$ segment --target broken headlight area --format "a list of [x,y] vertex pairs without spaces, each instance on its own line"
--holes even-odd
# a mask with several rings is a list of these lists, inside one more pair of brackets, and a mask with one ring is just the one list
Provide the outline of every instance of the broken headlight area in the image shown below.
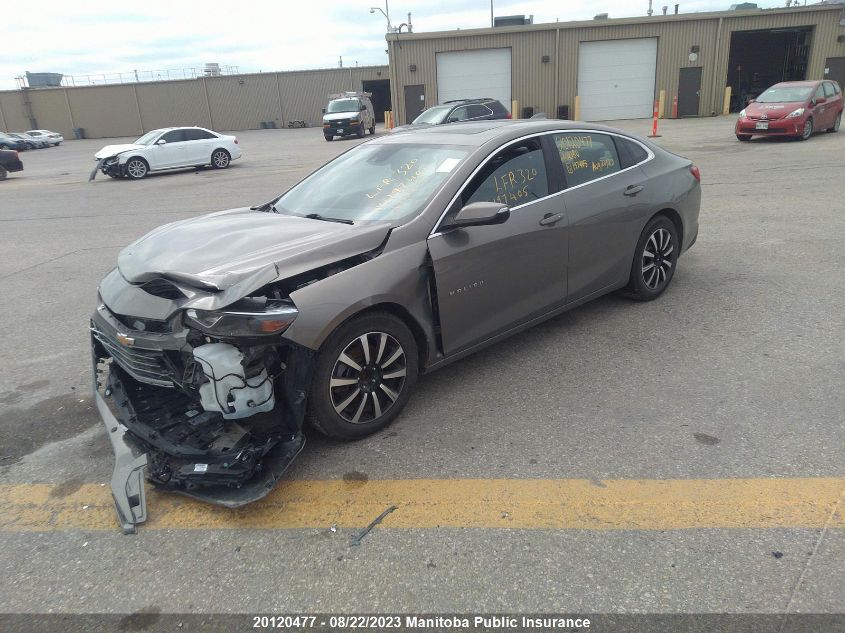
[[[312,366],[312,352],[278,337],[297,315],[293,303],[259,298],[243,300],[229,310],[217,312],[190,311],[150,329],[147,319],[114,315],[103,305],[95,312],[91,325],[97,392],[116,423],[125,427],[123,442],[134,457],[146,455],[147,477],[155,485],[232,508],[264,497],[305,444],[301,430]],[[120,511],[121,478],[116,471],[112,488]],[[103,417],[110,434],[115,424]],[[122,444],[114,449],[119,464]]]

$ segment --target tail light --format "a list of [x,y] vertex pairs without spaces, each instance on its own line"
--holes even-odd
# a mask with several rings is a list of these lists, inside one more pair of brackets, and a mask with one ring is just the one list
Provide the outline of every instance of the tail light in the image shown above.
[[701,176],[700,171],[698,167],[694,165],[693,165],[689,167],[690,174],[694,177],[696,181],[700,183],[701,181]]
[[507,113],[506,118],[507,119],[511,119],[513,118],[512,113]]

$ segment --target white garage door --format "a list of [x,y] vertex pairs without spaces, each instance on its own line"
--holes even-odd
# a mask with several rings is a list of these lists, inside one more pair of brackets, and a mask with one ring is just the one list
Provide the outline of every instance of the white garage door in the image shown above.
[[643,118],[652,117],[655,94],[655,82],[657,47],[657,38],[636,39],[588,42],[580,43],[578,70],[578,94],[580,98],[580,118],[586,121]]
[[511,48],[506,48],[436,53],[438,103],[457,99],[486,97],[498,99],[510,112],[511,106]]

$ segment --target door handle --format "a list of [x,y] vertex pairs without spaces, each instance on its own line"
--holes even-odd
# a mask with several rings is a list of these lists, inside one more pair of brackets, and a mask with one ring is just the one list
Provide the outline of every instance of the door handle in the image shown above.
[[543,217],[539,222],[540,225],[545,226],[553,225],[560,221],[564,217],[564,213],[559,213],[555,214],[547,213]]
[[624,195],[629,196],[634,196],[644,190],[644,186],[640,185],[630,185],[624,190]]

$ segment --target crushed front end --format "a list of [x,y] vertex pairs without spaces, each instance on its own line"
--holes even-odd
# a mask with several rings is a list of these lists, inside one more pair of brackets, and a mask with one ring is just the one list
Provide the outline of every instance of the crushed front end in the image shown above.
[[146,519],[142,473],[155,486],[233,508],[266,496],[303,447],[302,428],[314,353],[282,338],[281,334],[299,314],[291,301],[269,285],[218,309],[205,309],[228,301],[225,293],[159,277],[131,284],[115,269],[102,281],[98,305],[90,324],[95,380],[95,398],[116,455],[112,491],[122,527],[128,533]]

